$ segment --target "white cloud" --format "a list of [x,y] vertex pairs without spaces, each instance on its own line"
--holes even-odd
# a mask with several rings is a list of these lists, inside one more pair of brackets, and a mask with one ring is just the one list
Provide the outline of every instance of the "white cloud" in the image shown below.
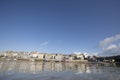
[[120,43],[119,42],[120,38],[120,34],[117,34],[117,35],[110,37],[105,38],[104,40],[99,43],[99,44],[102,49],[101,55],[106,55],[110,56],[111,54],[111,56],[116,55],[120,55]]
[[97,55],[96,56],[98,55],[97,51],[96,53],[92,53],[84,52],[73,52],[73,54],[83,54],[89,56]]
[[107,50],[115,49],[119,47],[118,46],[114,44],[109,45],[106,49]]
[[102,55],[107,55],[111,56],[116,55],[120,55],[120,49],[119,45],[111,44],[113,45],[110,45],[105,49],[102,51]]
[[50,42],[46,41],[40,44],[41,46],[45,46],[49,44],[49,43]]
[[73,52],[73,54],[84,54],[81,52]]
[[100,42],[99,46],[103,48],[109,45],[110,44],[111,44],[119,40],[120,40],[120,34],[117,34],[117,35],[110,37],[105,38],[105,39]]

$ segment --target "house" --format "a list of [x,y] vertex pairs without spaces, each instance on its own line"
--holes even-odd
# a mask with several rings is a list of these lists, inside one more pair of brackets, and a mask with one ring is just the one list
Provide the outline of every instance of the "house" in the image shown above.
[[4,55],[5,57],[9,57],[9,58],[13,57],[13,51],[6,51]]
[[63,61],[64,59],[64,55],[60,54],[56,54],[55,57],[55,61]]
[[18,53],[17,57],[20,58],[30,58],[30,54],[31,53],[22,51]]
[[84,54],[76,54],[76,59],[80,60],[84,60],[85,59]]
[[64,60],[66,61],[70,61],[75,59],[75,56],[71,54],[72,55],[65,55]]
[[44,58],[44,53],[38,53],[38,57],[36,58],[43,60]]
[[75,59],[75,55],[69,55],[68,60],[74,60]]
[[36,52],[31,52],[30,55],[31,58],[38,58],[38,53]]
[[45,60],[49,61],[50,60],[54,60],[55,58],[55,54],[45,54],[44,57]]
[[62,61],[64,59],[64,55],[60,54],[45,54],[44,56],[45,60],[50,61]]
[[4,57],[4,52],[0,52],[0,57]]

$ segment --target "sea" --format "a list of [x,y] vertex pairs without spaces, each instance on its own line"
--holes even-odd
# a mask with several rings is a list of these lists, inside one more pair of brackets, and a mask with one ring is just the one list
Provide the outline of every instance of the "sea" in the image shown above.
[[92,62],[88,63],[77,63],[61,62],[46,62],[34,61],[36,62],[28,61],[0,61],[0,80],[120,80],[120,63],[96,63]]

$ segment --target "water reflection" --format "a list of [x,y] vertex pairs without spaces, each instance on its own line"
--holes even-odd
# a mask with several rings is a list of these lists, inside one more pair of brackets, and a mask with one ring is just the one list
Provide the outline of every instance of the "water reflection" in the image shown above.
[[14,61],[10,62],[12,61],[7,61],[5,62],[1,61],[0,64],[0,73],[3,74],[9,74],[7,73],[11,71],[13,73],[24,73],[39,74],[48,74],[52,72],[54,73],[55,72],[59,72],[67,70],[72,70],[76,72],[76,74],[87,73],[94,73],[98,72],[96,73],[100,72],[99,73],[103,71],[102,67],[116,67],[118,66],[114,63],[115,64],[106,64],[108,63],[104,64],[87,64],[83,63],[85,64],[81,63],[63,63],[55,62],[57,63],[53,62],[44,62],[46,63],[40,62],[35,62],[19,61]]
[[0,61],[0,80],[95,80],[93,79],[102,80],[120,80],[120,69],[119,64],[111,64],[107,63],[103,64],[93,63],[92,64],[88,63],[68,63],[52,62],[48,62],[42,63],[44,62],[36,62],[20,61]]

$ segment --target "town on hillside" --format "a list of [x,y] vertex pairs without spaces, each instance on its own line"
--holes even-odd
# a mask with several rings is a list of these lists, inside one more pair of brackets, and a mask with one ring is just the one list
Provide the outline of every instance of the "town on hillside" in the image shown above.
[[94,56],[91,56],[85,53],[75,52],[77,53],[66,54],[52,53],[47,53],[33,52],[28,52],[20,51],[22,52],[12,51],[3,51],[5,52],[1,52],[0,55],[0,60],[18,60],[33,61],[37,61],[52,62],[120,62],[120,58],[119,54],[118,56],[115,56],[103,57],[92,55]]

